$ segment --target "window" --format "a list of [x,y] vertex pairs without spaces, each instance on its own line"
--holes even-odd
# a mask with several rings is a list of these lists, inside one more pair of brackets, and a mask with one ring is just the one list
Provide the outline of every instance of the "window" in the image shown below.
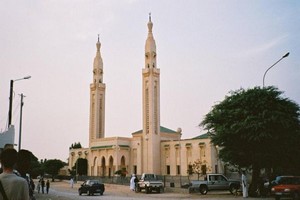
[[167,173],[166,171],[167,175],[170,175],[170,165],[167,165],[166,167]]
[[177,174],[180,175],[180,170],[181,172],[180,166],[181,165],[177,165]]

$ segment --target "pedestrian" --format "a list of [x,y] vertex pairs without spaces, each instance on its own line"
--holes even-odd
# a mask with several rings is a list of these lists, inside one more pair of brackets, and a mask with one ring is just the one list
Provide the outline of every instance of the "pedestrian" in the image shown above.
[[3,172],[0,176],[0,199],[9,200],[13,199],[16,200],[29,200],[29,187],[27,181],[23,178],[18,176],[13,172],[13,168],[17,161],[17,157],[18,153],[15,149],[5,149],[1,154],[0,158],[2,167],[3,168]]
[[245,198],[249,197],[248,196],[247,181],[246,172],[244,169],[242,172],[242,178],[241,176],[242,182],[243,196]]
[[70,180],[70,185],[72,189],[74,184],[74,179],[72,177]]
[[135,184],[135,190],[137,191],[138,184],[139,180],[137,176],[136,177],[134,180]]
[[38,193],[40,193],[41,183],[41,179],[38,180],[37,189]]
[[50,183],[50,182],[47,178],[46,186],[46,190],[47,194],[49,193]]
[[45,182],[43,178],[41,180],[41,188],[43,195],[44,193]]
[[32,153],[29,151],[24,149],[20,149],[22,150],[19,150],[18,155],[16,166],[16,173],[27,181],[29,187],[29,191],[30,199],[35,199],[34,197],[34,193],[35,185],[30,175],[31,161]]
[[135,191],[135,177],[136,179],[135,174],[132,174],[132,176],[130,180],[130,190]]

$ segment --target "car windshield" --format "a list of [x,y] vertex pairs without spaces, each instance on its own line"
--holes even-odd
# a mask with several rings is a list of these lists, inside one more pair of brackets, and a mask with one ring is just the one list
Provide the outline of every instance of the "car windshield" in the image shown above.
[[278,184],[279,184],[289,185],[300,184],[300,177],[281,177],[276,180]]
[[146,174],[144,178],[144,180],[156,180],[156,178],[154,174]]

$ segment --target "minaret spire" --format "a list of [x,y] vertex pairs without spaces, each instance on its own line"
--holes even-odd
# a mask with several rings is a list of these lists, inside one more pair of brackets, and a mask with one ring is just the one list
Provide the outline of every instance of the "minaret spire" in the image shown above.
[[152,21],[151,20],[151,13],[149,13],[149,21],[147,25],[148,27],[148,35],[145,46],[145,68],[151,68],[156,67],[156,44],[153,35],[152,31],[153,25]]
[[93,75],[94,83],[102,83],[103,81],[103,63],[100,51],[101,43],[100,44],[99,33],[98,36],[98,40],[96,44],[97,50],[96,55],[94,59]]

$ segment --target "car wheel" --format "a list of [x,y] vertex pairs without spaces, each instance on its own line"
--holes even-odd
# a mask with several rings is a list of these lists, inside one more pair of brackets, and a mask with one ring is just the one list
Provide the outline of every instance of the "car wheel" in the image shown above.
[[238,189],[238,186],[236,185],[230,185],[230,186],[229,190],[231,194],[236,194]]
[[275,200],[280,200],[280,196],[275,196]]
[[100,193],[101,197],[103,194],[102,190]]
[[146,194],[149,194],[150,190],[151,189],[146,186],[145,188]]
[[203,195],[206,195],[208,191],[208,190],[207,186],[203,185],[201,187],[200,185],[199,191],[200,189],[200,193]]
[[80,190],[79,193],[80,197],[82,194],[82,192]]
[[158,188],[160,187],[156,188],[156,192],[159,193],[160,193],[160,188]]
[[90,196],[91,195],[89,190],[87,190],[87,195]]

